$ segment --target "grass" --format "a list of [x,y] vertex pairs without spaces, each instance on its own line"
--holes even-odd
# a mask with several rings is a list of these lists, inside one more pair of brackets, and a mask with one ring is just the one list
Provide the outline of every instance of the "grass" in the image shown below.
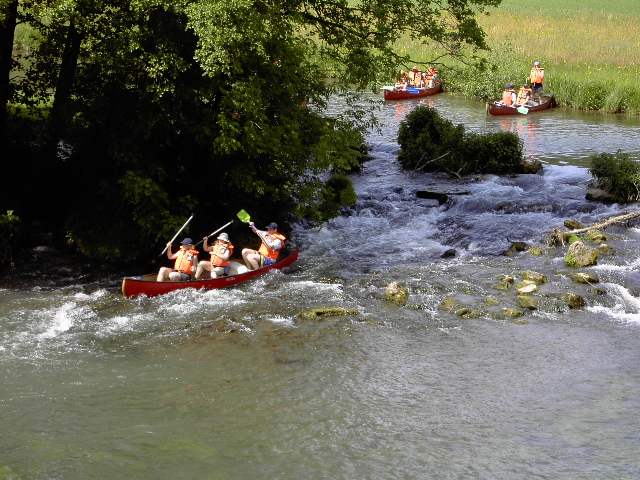
[[[517,0],[503,0],[503,4],[478,18],[487,35],[487,42],[493,51],[485,55],[493,67],[487,72],[480,75],[457,60],[448,61],[443,74],[450,91],[486,99],[497,97],[506,81],[521,84],[525,81],[534,60],[539,60],[545,68],[545,90],[554,93],[559,103],[572,108],[640,114],[640,4],[639,0],[619,0],[604,2],[600,0],[539,0],[527,3]],[[437,50],[405,43],[405,50],[419,60],[427,60],[441,53]]]

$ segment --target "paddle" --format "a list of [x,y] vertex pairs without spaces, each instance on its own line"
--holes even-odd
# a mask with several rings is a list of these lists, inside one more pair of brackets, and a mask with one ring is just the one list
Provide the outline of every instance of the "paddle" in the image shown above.
[[[189,218],[178,231],[174,236],[169,243],[173,243],[173,242],[180,233],[187,225],[192,219],[193,217],[193,213]],[[165,253],[168,247],[168,245],[165,247],[160,255],[161,256]]]
[[[232,224],[234,220],[232,220],[230,221],[218,229],[208,235],[207,234],[207,238],[212,236],[219,232],[228,226]],[[195,247],[196,246],[197,246],[205,240],[203,239],[196,243]]]
[[238,218],[239,218],[241,222],[245,223],[249,223],[251,220],[251,218],[248,212],[247,212],[243,209],[242,209],[236,214]]
[[517,108],[518,113],[526,115],[527,113],[528,115],[528,108],[523,106],[521,106]]

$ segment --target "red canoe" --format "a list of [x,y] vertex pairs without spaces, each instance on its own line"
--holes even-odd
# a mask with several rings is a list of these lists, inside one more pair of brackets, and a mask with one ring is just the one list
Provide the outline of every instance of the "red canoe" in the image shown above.
[[288,255],[272,265],[263,267],[253,271],[249,271],[245,273],[212,279],[208,279],[188,281],[176,281],[156,282],[157,274],[148,274],[143,276],[133,277],[124,277],[122,284],[122,292],[125,297],[132,297],[140,295],[145,295],[151,297],[164,294],[179,289],[189,288],[202,289],[215,289],[227,287],[248,281],[264,274],[273,269],[281,269],[290,265],[297,260],[299,254],[298,250],[293,250]]
[[386,86],[383,91],[384,95],[384,100],[398,100],[416,98],[437,94],[441,92],[441,82],[437,82],[436,86],[429,88],[425,87],[417,88],[411,87],[407,90],[386,88]]
[[504,105],[499,105],[494,102],[487,104],[487,112],[492,115],[512,115],[525,114],[545,110],[556,106],[556,102],[554,96],[543,96],[541,103],[535,106],[525,107],[527,109],[520,111],[518,108]]

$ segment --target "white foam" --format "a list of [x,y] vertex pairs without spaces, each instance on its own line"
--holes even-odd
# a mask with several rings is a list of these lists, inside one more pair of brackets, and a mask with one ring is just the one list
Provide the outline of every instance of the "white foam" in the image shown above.
[[83,306],[78,306],[76,302],[66,302],[61,306],[53,310],[47,310],[43,313],[45,317],[52,318],[53,322],[48,325],[45,331],[38,336],[43,339],[55,337],[67,331],[79,320],[95,317],[95,313],[87,307]]
[[293,326],[295,325],[293,319],[288,317],[278,316],[271,316],[266,318],[266,320],[276,324],[279,324],[289,326]]
[[616,302],[613,307],[608,307],[599,305],[587,307],[587,311],[599,314],[604,314],[618,320],[640,323],[640,298],[634,296],[628,289],[621,285],[614,283],[603,283],[602,285],[606,288],[610,297],[614,298]]

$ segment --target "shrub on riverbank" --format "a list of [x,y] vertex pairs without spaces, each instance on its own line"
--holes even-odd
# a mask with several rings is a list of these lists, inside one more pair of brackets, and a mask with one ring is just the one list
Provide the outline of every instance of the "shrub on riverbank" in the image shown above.
[[524,160],[522,142],[516,134],[509,132],[485,134],[466,133],[463,125],[454,125],[443,117],[433,108],[422,106],[413,110],[400,125],[398,139],[401,149],[398,159],[404,168],[429,172],[440,171],[459,176],[477,173],[485,174],[490,173],[495,174],[524,173]]
[[597,187],[611,194],[614,200],[621,203],[640,201],[640,164],[630,158],[628,154],[619,151],[615,154],[602,153],[591,157],[591,165],[590,172],[595,179]]
[[0,267],[11,265],[13,262],[13,257],[15,250],[18,245],[21,225],[21,219],[15,214],[13,210],[7,210],[6,213],[0,215]]

